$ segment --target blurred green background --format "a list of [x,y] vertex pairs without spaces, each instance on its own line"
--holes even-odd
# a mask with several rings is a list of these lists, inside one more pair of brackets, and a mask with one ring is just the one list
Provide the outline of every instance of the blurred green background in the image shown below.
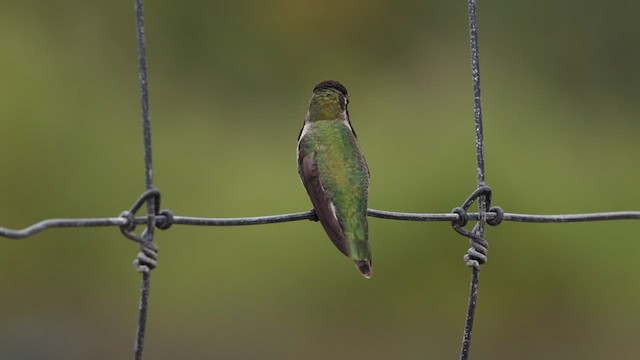
[[[350,113],[372,173],[370,207],[378,209],[421,212],[449,212],[475,188],[475,154],[466,1],[147,1],[146,14],[155,184],[163,193],[163,207],[185,216],[224,217],[265,215],[307,210],[311,206],[296,172],[295,146],[313,84],[328,77],[342,81],[351,93]],[[319,224],[306,222],[226,228],[176,226],[157,235],[161,265],[153,272],[145,359],[453,359],[459,355],[470,273],[461,260],[469,244],[446,223],[398,222],[371,218],[369,226],[375,261],[374,278],[367,282],[331,244]],[[494,202],[509,212],[546,214],[638,209],[640,83],[638,1],[480,1],[479,20],[488,184],[494,188]],[[0,226],[20,228],[46,218],[118,216],[144,189],[133,1],[0,1]],[[637,357],[640,314],[639,228],[636,221],[571,224],[505,224],[487,231],[492,250],[483,271],[471,354],[473,359],[629,359]],[[0,359],[131,359],[141,279],[131,265],[138,249],[114,228],[50,230],[19,242],[0,238]]]

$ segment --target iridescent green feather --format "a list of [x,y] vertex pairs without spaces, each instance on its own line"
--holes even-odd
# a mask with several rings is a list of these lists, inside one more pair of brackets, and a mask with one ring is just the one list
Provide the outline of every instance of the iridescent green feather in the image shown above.
[[367,204],[369,181],[369,172],[350,122],[347,109],[348,97],[345,87],[334,81],[324,81],[315,86],[309,109],[299,141],[298,152],[298,163],[300,175],[314,206],[319,219],[330,238],[339,249],[354,260],[359,271],[366,277],[371,277],[371,254],[368,239]]
[[306,136],[301,145],[305,147],[305,152],[312,155],[316,160],[320,176],[320,181],[330,202],[334,205],[338,219],[342,227],[348,246],[350,256],[355,260],[369,260],[368,227],[366,215],[369,181],[368,169],[355,138],[349,127],[342,121],[326,120],[314,122],[309,131],[311,136]]

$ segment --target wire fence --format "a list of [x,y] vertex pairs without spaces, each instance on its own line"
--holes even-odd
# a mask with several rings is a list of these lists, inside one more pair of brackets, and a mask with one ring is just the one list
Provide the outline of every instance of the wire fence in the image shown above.
[[[134,355],[134,359],[142,360],[150,287],[150,273],[157,265],[157,248],[154,243],[154,229],[167,230],[173,225],[204,226],[240,226],[278,223],[305,220],[318,221],[314,210],[276,215],[233,218],[206,218],[174,215],[169,209],[160,210],[161,192],[153,187],[153,171],[145,40],[143,0],[135,0],[135,12],[142,119],[144,151],[145,184],[146,190],[129,209],[114,217],[47,219],[21,229],[0,228],[0,236],[11,239],[23,239],[51,228],[105,227],[118,227],[124,236],[139,244],[140,251],[134,263],[142,278]],[[485,168],[478,40],[476,0],[468,0],[468,7],[474,113],[477,173],[477,188],[461,206],[455,208],[449,213],[413,213],[368,209],[368,216],[391,220],[428,222],[433,221],[450,222],[455,231],[468,238],[471,246],[464,258],[471,271],[470,289],[460,359],[466,360],[469,354],[479,281],[480,267],[487,259],[488,242],[484,238],[486,224],[495,226],[504,221],[542,223],[559,223],[616,220],[640,220],[640,211],[625,211],[546,215],[508,213],[496,206],[491,207],[491,188],[485,185]],[[478,203],[478,212],[467,212],[476,199]],[[471,231],[464,227],[470,221],[478,221]],[[142,206],[146,206],[146,216],[136,216]],[[134,233],[138,225],[146,225],[140,235]]]

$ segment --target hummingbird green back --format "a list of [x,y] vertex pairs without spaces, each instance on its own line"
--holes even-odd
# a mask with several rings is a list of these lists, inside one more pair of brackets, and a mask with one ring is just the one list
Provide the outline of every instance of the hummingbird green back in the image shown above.
[[350,122],[348,111],[348,94],[346,88],[338,82],[329,80],[322,82],[315,86],[304,125],[298,140],[298,170],[303,183],[310,197],[318,218],[331,240],[342,253],[352,258],[361,274],[369,279],[372,271],[371,253],[368,238],[367,208],[369,185],[369,171]]

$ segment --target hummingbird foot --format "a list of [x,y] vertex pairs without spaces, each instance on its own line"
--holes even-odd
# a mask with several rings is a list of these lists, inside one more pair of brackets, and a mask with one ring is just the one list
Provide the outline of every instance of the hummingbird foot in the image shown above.
[[319,218],[314,208],[310,210],[309,220],[311,221],[318,222],[319,220]]

